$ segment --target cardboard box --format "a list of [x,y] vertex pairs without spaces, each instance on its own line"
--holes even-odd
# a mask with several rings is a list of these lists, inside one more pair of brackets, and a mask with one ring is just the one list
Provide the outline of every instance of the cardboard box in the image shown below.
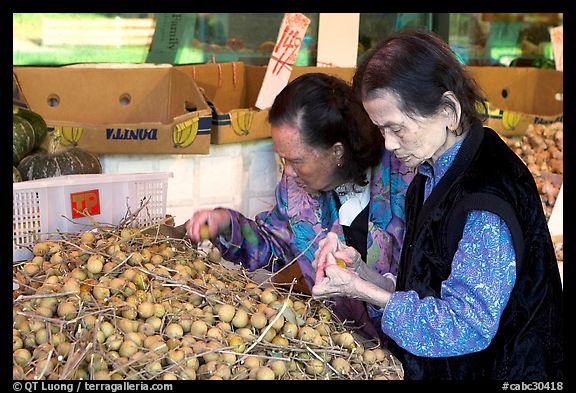
[[547,116],[553,116],[563,113],[563,73],[559,71],[529,67],[499,67],[495,66],[471,67],[466,68],[479,84],[490,102],[492,107],[519,112]]
[[[202,90],[206,99],[213,110],[212,137],[210,141],[214,144],[224,144],[270,138],[270,126],[267,119],[268,109],[260,110],[255,106],[268,66],[261,66],[247,65],[242,62],[228,62],[226,63],[211,63],[188,65],[178,65],[174,67],[188,73]],[[289,81],[305,73],[314,72],[321,72],[337,76],[351,83],[356,68],[324,67],[309,67],[295,66],[292,72]]]
[[44,118],[49,128],[49,137],[54,132],[61,133],[60,144],[72,144],[96,154],[114,153],[137,154],[157,153],[176,154],[207,154],[209,150],[212,117],[210,109],[191,76],[169,65],[81,64],[72,66],[56,67],[14,67],[13,71],[31,108]]
[[25,97],[22,92],[17,79],[15,75],[13,73],[13,105],[22,108],[29,109],[29,106],[27,102]]
[[224,62],[174,66],[192,77],[198,87],[202,89],[206,100],[212,108],[212,131],[211,144],[227,144],[269,138],[270,134],[270,127],[267,118],[268,110],[260,110],[254,106],[262,83],[266,67],[256,66],[248,66],[241,62]]
[[558,122],[563,122],[563,114],[559,114],[555,116],[545,116],[519,112],[510,110],[506,110],[498,108],[493,108],[492,102],[487,102],[488,108],[488,117],[484,124],[484,125],[493,129],[501,135],[508,137],[522,136],[531,124],[552,124]]
[[523,135],[530,124],[549,124],[563,121],[563,73],[558,71],[526,67],[502,67],[489,66],[485,67],[467,67],[480,86],[488,100],[488,119],[484,124],[506,137]]

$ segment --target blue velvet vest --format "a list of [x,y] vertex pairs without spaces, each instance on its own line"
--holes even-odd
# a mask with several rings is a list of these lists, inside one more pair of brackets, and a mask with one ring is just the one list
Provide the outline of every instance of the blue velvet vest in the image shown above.
[[388,346],[403,364],[406,379],[447,379],[533,380],[561,380],[563,376],[563,304],[561,283],[554,250],[534,178],[525,165],[494,131],[477,122],[468,133],[452,165],[423,204],[425,177],[416,175],[409,188],[406,198],[406,214],[407,226],[397,280],[397,291],[415,290],[421,299],[429,295],[440,299],[441,284],[451,274],[451,263],[461,237],[468,210],[487,210],[499,215],[506,223],[511,232],[516,254],[517,272],[516,281],[508,303],[502,315],[497,333],[487,348],[479,352],[458,356],[436,358],[415,356],[392,342]]

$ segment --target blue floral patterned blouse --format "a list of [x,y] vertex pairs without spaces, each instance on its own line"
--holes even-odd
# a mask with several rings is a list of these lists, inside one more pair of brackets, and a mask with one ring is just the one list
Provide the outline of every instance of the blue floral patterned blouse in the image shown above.
[[[314,285],[315,274],[312,263],[319,242],[330,231],[335,232],[341,240],[345,241],[342,227],[339,222],[338,209],[332,192],[323,192],[310,194],[296,184],[293,178],[283,175],[275,190],[276,204],[271,210],[260,213],[252,220],[229,208],[232,233],[229,243],[217,238],[215,245],[221,250],[223,259],[241,264],[249,270],[263,268],[275,272],[291,261],[296,260],[310,288]],[[404,232],[404,201],[406,189],[414,176],[393,154],[384,150],[379,164],[370,169],[370,192],[366,263],[383,275],[389,273],[396,274]]]
[[[421,299],[415,291],[401,291],[393,293],[391,299],[383,309],[369,308],[370,315],[381,319],[381,325],[384,332],[399,345],[415,355],[431,357],[442,357],[467,354],[485,349],[496,333],[501,315],[507,303],[516,278],[516,260],[510,232],[506,224],[498,215],[485,211],[471,211],[468,215],[461,240],[453,259],[451,274],[441,286],[441,297],[437,298],[429,296]],[[448,149],[432,168],[427,162],[419,167],[419,172],[427,177],[424,197],[427,198],[451,165],[460,147],[461,141]]]

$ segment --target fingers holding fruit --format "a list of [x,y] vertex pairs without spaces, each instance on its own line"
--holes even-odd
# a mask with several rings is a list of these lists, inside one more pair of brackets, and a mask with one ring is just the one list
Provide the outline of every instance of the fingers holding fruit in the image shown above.
[[335,261],[338,266],[342,268],[347,268],[348,266],[352,266],[353,263],[351,259],[346,255],[341,255],[344,253],[338,252],[337,252],[333,254],[335,258]]
[[210,210],[200,210],[194,213],[192,217],[186,224],[187,233],[191,240],[197,242],[213,239],[220,234],[227,234],[230,232],[231,220],[227,211],[223,209],[218,209]]
[[316,270],[315,282],[319,282],[328,276],[327,275],[326,270],[329,266],[336,265],[340,268],[345,269],[353,266],[353,262],[348,256],[348,255],[341,251],[336,251],[327,254],[323,264],[320,265],[319,269],[317,259],[313,261],[313,266]]
[[316,259],[313,262],[313,266],[318,272],[322,273],[327,262],[328,255],[342,248],[343,244],[339,239],[337,234],[333,232],[329,232],[324,239],[320,240],[318,248],[314,254]]
[[313,297],[317,299],[322,299],[334,296],[345,296],[349,294],[351,283],[357,275],[350,270],[340,267],[336,257],[331,252],[326,259],[326,264],[322,272],[321,277],[317,274],[315,284],[312,290]]
[[200,228],[206,224],[208,217],[210,213],[210,210],[200,210],[195,212],[191,218],[185,224],[188,237],[195,242],[199,242],[203,239],[200,237],[206,235],[205,230],[201,231],[204,232],[201,234]]
[[344,263],[344,267],[349,268],[357,273],[359,267],[366,264],[362,260],[360,253],[354,248],[349,246],[344,246],[339,250],[334,253],[335,258],[342,263]]

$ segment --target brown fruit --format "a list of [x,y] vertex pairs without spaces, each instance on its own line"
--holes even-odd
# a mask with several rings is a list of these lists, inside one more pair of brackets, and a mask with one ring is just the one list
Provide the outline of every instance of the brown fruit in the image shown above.
[[223,304],[219,307],[218,311],[218,315],[221,321],[226,322],[231,322],[236,312],[236,310],[234,306],[229,304]]
[[275,378],[275,374],[273,370],[269,367],[265,366],[262,366],[257,370],[256,375],[256,380],[274,380]]
[[167,337],[172,338],[182,338],[182,337],[184,333],[183,328],[178,324],[174,323],[170,323],[166,328],[164,333],[165,333]]
[[197,336],[202,337],[206,335],[208,328],[208,326],[205,321],[201,320],[197,320],[192,323],[191,327],[190,332],[193,336]]
[[334,369],[341,374],[346,374],[350,373],[351,369],[350,363],[345,359],[343,358],[336,357],[332,359],[331,364]]
[[249,318],[248,313],[243,309],[241,308],[237,310],[236,311],[233,318],[231,322],[233,326],[237,328],[241,328],[245,327],[248,323],[249,322]]
[[221,257],[221,253],[219,249],[213,246],[207,254],[207,259],[211,262],[216,262],[220,261]]
[[261,329],[262,328],[266,325],[268,321],[264,313],[262,312],[255,312],[250,318],[250,322],[253,327],[257,329]]

